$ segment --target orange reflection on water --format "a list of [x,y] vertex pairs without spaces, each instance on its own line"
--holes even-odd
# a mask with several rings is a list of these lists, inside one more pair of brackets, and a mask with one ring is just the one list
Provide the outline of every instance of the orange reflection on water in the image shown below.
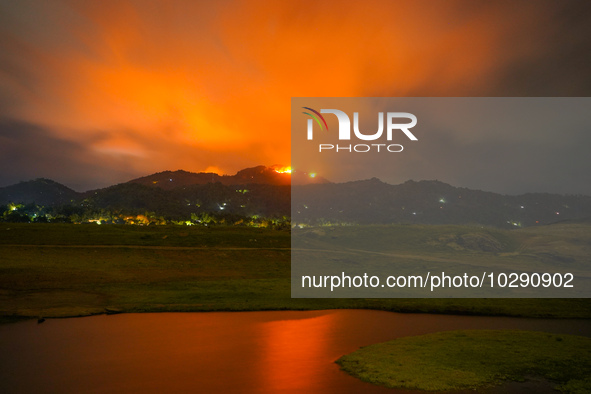
[[331,353],[328,349],[331,345],[332,335],[337,328],[337,314],[330,313],[316,317],[303,319],[272,321],[262,324],[264,343],[262,347],[261,362],[263,374],[260,375],[261,381],[259,385],[261,392],[269,393],[286,392],[302,392],[306,390],[321,392],[326,380],[326,366],[333,362],[327,355]]

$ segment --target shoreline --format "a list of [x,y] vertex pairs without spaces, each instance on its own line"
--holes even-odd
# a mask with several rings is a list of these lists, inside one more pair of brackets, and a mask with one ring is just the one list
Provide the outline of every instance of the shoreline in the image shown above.
[[[291,311],[316,311],[339,310],[366,310],[405,314],[419,314],[486,317],[566,320],[591,320],[591,314],[547,314],[533,313],[529,314],[509,313],[503,313],[499,311],[465,310],[450,309],[446,310],[425,310],[418,307],[414,309],[410,308],[390,308],[353,305],[340,307],[332,305],[322,308],[305,307],[291,308],[287,307],[267,308],[223,308],[191,307],[171,309],[161,307],[120,309],[121,308],[105,308],[101,311],[73,314],[42,314],[38,315],[12,314],[0,315],[0,325],[35,319],[62,319],[121,314],[148,313],[200,313],[223,312],[268,312]],[[428,300],[442,301],[442,299],[414,299],[423,301]],[[466,300],[473,302],[478,299],[461,299]],[[567,299],[559,299],[563,302]],[[505,301],[508,299],[497,299]]]

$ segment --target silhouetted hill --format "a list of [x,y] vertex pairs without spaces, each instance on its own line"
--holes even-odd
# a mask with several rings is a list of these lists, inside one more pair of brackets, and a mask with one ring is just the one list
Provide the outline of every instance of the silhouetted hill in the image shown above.
[[29,204],[34,203],[40,205],[49,205],[47,206],[68,204],[76,200],[80,196],[77,192],[61,184],[49,179],[40,178],[34,180],[23,182],[6,187],[0,188],[0,204],[4,205],[11,202],[23,204]]
[[245,216],[289,216],[290,208],[290,187],[286,185],[251,184],[243,187],[218,183],[196,184],[178,187],[173,189],[166,189],[134,183],[125,183],[86,193],[84,197],[80,202],[80,206],[92,210],[110,210],[121,211],[133,214],[143,213],[147,211],[163,216],[178,218],[186,217],[194,213],[210,213]]
[[153,174],[143,177],[131,180],[126,183],[133,184],[138,184],[146,186],[155,187],[170,190],[180,186],[185,186],[195,184],[203,184],[220,182],[223,177],[215,173],[194,173],[181,170],[175,171],[165,171]]
[[181,170],[173,171],[165,171],[129,181],[128,183],[134,183],[162,188],[162,189],[171,190],[178,187],[194,185],[202,185],[210,183],[220,183],[224,185],[243,185],[255,183],[262,183],[284,185],[291,183],[289,175],[278,173],[264,166],[258,166],[239,171],[236,175],[219,175],[215,173],[194,173]]
[[314,175],[313,177],[306,173],[299,172],[295,172],[291,174],[275,171],[279,166],[268,167],[264,166],[258,166],[241,170],[234,175],[219,175],[215,173],[194,173],[181,170],[173,171],[166,171],[135,179],[127,183],[133,183],[170,190],[183,186],[198,185],[204,185],[210,183],[220,183],[224,185],[241,186],[253,184],[283,185],[298,184],[307,184],[328,183],[327,179]]
[[437,181],[408,181],[399,185],[389,185],[374,178],[369,180],[344,183],[340,184],[308,185],[292,188],[292,200],[294,207],[292,214],[292,223],[359,223],[363,224],[378,223],[465,224],[477,224],[501,227],[520,227],[551,223],[561,220],[571,220],[591,217],[591,196],[569,196],[541,193],[530,193],[518,196],[508,196],[495,193],[456,187]]
[[[387,184],[376,178],[368,180],[334,184],[312,174],[293,172],[290,177],[317,183],[289,186],[290,174],[271,168],[260,166],[243,170],[232,176],[221,176],[210,173],[194,173],[183,171],[167,171],[136,179],[129,182],[83,193],[78,193],[54,181],[43,179],[21,183],[0,189],[0,205],[4,205],[4,212],[9,212],[8,203],[45,205],[41,211],[33,206],[14,211],[11,217],[26,220],[25,215],[66,217],[91,218],[97,213],[115,212],[119,215],[142,215],[148,211],[153,216],[179,220],[196,215],[211,214],[241,217],[272,217],[292,216],[293,224],[344,224],[348,223],[371,224],[404,223],[435,224],[476,224],[510,228],[523,227],[569,220],[588,220],[591,216],[591,196],[569,196],[541,193],[530,193],[518,196],[508,196],[495,193],[456,187],[437,181],[408,181],[399,185]],[[290,211],[292,199],[295,211]]]

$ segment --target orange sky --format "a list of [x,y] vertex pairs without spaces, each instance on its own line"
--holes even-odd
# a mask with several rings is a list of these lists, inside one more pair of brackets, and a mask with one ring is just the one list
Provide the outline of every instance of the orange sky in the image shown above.
[[[290,98],[296,96],[461,96],[577,94],[580,86],[553,76],[546,91],[538,84],[546,74],[520,79],[519,68],[544,58],[557,47],[556,31],[565,28],[558,3],[544,2],[490,3],[467,1],[336,1],[332,2],[266,1],[158,1],[9,2],[0,7],[0,117],[17,129],[24,124],[37,126],[35,133],[55,145],[55,161],[69,159],[80,172],[42,164],[52,157],[26,150],[18,157],[29,156],[30,169],[21,172],[25,162],[12,159],[13,169],[22,178],[45,176],[75,184],[80,188],[111,183],[162,170],[215,171],[230,173],[254,165],[288,164],[290,160]],[[586,38],[570,28],[574,49]],[[19,149],[27,141],[11,140],[4,148]],[[3,183],[18,180],[4,175]],[[581,66],[573,63],[571,75]]]

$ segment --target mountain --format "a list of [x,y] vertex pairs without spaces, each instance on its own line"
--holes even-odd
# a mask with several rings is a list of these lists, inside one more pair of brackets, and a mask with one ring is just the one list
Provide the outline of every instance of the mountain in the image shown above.
[[242,186],[253,184],[283,185],[300,184],[309,184],[328,183],[327,180],[315,174],[310,174],[299,172],[291,172],[291,169],[283,171],[283,167],[277,165],[272,167],[260,166],[244,169],[238,172],[234,175],[219,175],[215,173],[194,173],[181,170],[173,171],[166,171],[135,179],[128,182],[170,190],[183,186],[198,185],[204,185],[210,183],[220,183],[224,185]]
[[532,193],[516,196],[508,196],[495,193],[456,187],[437,181],[408,181],[399,185],[390,185],[374,179],[337,184],[307,185],[292,188],[292,223],[373,223],[462,224],[477,224],[508,228],[522,227],[591,217],[591,196],[567,196],[543,193]]
[[[474,224],[510,228],[524,227],[568,220],[589,220],[591,216],[591,197],[535,193],[513,196],[456,187],[437,181],[410,181],[397,185],[387,184],[376,178],[344,183],[331,183],[315,174],[293,172],[288,168],[259,166],[245,169],[232,176],[209,173],[194,173],[183,171],[165,171],[106,188],[78,193],[59,183],[44,178],[0,188],[0,220],[10,214],[19,220],[42,216],[67,218],[76,216],[76,222],[91,221],[99,213],[103,217],[115,212],[117,216],[149,214],[169,220],[185,220],[195,215],[213,214],[219,217],[291,217],[294,224],[345,224],[349,223],[370,224],[405,223],[428,224]],[[9,203],[34,205],[21,208],[5,205]],[[45,207],[35,209],[34,204]]]
[[79,194],[73,190],[61,184],[49,179],[41,178],[1,188],[0,189],[0,204],[4,205],[11,202],[23,204],[29,204],[34,203],[40,205],[45,205],[49,206],[56,205],[68,204],[78,199]]
[[[93,217],[94,213],[116,212],[120,215],[142,215],[147,212],[173,220],[182,220],[194,214],[210,213],[219,216],[258,217],[275,217],[290,216],[290,173],[281,170],[279,166],[270,167],[258,166],[242,170],[234,175],[220,175],[212,173],[193,173],[185,171],[165,171],[104,188],[78,193],[54,181],[43,179],[21,183],[0,189],[0,220],[9,213],[20,221],[41,216],[66,217]],[[322,178],[311,177],[310,182],[324,182]],[[9,208],[8,203],[28,206],[15,209],[14,205]]]
[[219,215],[256,216],[274,217],[289,216],[290,208],[290,185],[254,184],[244,186],[238,185],[225,185],[220,182],[203,184],[195,184],[177,187],[173,189],[165,189],[132,182],[129,182],[94,191],[85,193],[78,205],[85,209],[93,211],[100,210],[111,210],[133,214],[142,214],[147,211],[177,220],[190,217],[192,213],[214,213]]

